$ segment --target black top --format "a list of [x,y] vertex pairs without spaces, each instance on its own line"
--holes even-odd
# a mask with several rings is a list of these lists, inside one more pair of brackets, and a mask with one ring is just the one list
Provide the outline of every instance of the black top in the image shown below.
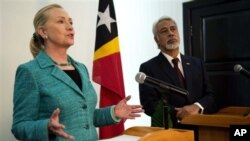
[[78,86],[82,91],[82,84],[80,76],[77,70],[76,69],[74,70],[63,70],[67,75],[71,77],[71,78]]

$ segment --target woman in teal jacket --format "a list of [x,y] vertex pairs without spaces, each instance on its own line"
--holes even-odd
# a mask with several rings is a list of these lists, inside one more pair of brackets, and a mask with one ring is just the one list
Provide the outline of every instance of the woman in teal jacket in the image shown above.
[[132,119],[139,116],[143,110],[140,105],[127,105],[126,102],[130,97],[122,100],[116,105],[104,108],[96,109],[97,99],[96,93],[91,83],[87,69],[84,64],[77,62],[67,54],[67,49],[74,44],[74,30],[72,24],[72,20],[64,9],[59,5],[53,4],[45,7],[38,11],[34,19],[35,32],[30,44],[31,49],[34,59],[26,63],[22,64],[17,68],[14,89],[14,110],[13,117],[12,132],[17,139],[25,141],[61,141],[71,139],[77,141],[91,141],[98,140],[96,129],[97,127],[119,123],[121,118]]

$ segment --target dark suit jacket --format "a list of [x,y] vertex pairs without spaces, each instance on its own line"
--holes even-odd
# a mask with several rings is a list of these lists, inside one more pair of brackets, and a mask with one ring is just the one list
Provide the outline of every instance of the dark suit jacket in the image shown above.
[[[193,104],[195,102],[199,102],[204,108],[204,113],[209,113],[213,112],[214,108],[214,97],[212,89],[209,83],[208,77],[206,73],[204,65],[202,60],[193,57],[181,55],[182,64],[185,78],[186,88],[189,92],[188,96],[179,95],[170,91],[164,91],[142,84],[139,85],[140,97],[140,101],[144,108],[147,115],[152,116],[156,112],[155,109],[159,101],[162,97],[167,98],[168,103],[170,104],[171,110],[171,114],[172,120],[176,121],[174,107],[181,107],[185,105]],[[148,76],[158,79],[170,84],[180,87],[178,80],[178,78],[171,65],[163,54],[159,52],[159,55],[141,64],[139,71],[144,73]]]

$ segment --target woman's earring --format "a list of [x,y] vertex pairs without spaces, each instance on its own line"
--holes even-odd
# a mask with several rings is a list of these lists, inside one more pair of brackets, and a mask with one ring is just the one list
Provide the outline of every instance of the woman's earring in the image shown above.
[[45,34],[44,39],[48,39],[48,36],[46,35]]

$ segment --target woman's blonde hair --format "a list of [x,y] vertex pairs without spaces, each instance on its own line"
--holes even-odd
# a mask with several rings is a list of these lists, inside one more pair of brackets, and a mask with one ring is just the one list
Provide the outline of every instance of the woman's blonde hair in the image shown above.
[[48,5],[39,10],[36,14],[33,21],[33,24],[35,31],[32,38],[31,37],[30,44],[30,50],[34,58],[37,56],[40,50],[44,49],[44,39],[37,33],[37,29],[41,26],[44,26],[48,19],[48,14],[47,16],[46,12],[54,8],[61,8],[63,7],[57,4],[50,4],[52,5]]

